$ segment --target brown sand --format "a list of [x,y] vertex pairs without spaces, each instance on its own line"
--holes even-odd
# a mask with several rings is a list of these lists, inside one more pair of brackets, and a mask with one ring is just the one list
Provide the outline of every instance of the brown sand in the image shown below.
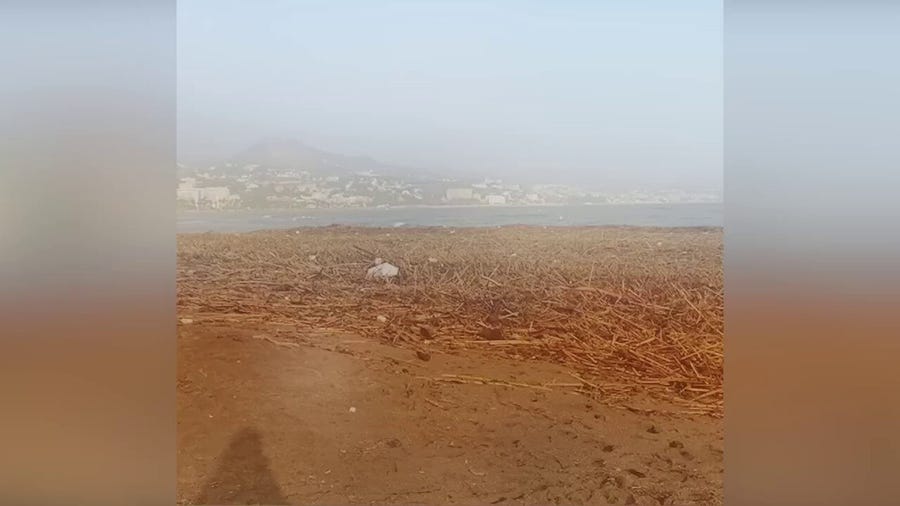
[[[179,237],[179,500],[191,504],[720,504],[722,491],[721,368],[721,264],[721,230],[535,229],[395,231],[334,228],[235,235],[205,234]],[[390,285],[363,282],[366,259],[357,247],[399,264],[405,277]],[[693,382],[677,384],[657,379],[678,364],[687,364]],[[539,333],[523,331],[549,315],[558,330]],[[643,366],[639,357],[614,351],[654,346],[638,353],[661,367]],[[503,340],[491,340],[478,334],[484,326],[501,328]],[[531,260],[550,255],[562,265],[538,266]],[[569,304],[565,320],[555,317],[557,303]],[[458,308],[452,318],[440,310],[452,300]],[[658,342],[641,344],[650,333]]]

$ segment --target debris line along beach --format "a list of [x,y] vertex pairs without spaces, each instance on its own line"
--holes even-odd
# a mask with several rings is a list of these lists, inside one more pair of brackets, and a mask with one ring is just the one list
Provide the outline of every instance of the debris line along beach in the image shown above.
[[[434,228],[365,228],[336,226],[233,234],[219,233],[178,235],[178,318],[233,325],[282,324],[300,329],[335,329],[426,353],[473,349],[523,360],[555,362],[572,368],[571,383],[537,386],[544,388],[572,388],[609,405],[629,406],[629,399],[640,394],[668,402],[684,413],[720,417],[723,413],[723,283],[722,228],[560,227]],[[434,381],[480,382],[489,379],[442,375]],[[391,276],[366,276],[375,265],[390,265]]]

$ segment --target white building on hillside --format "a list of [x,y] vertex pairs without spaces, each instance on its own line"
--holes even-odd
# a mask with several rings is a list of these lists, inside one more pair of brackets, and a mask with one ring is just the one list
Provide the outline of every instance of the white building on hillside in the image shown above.
[[238,199],[238,195],[231,195],[230,190],[226,187],[212,187],[196,188],[191,185],[187,185],[181,184],[177,191],[177,200],[192,202],[198,209],[201,202],[208,202],[213,208],[219,208],[227,202]]
[[502,195],[497,195],[493,194],[487,196],[487,203],[490,205],[505,205],[507,202],[506,197]]

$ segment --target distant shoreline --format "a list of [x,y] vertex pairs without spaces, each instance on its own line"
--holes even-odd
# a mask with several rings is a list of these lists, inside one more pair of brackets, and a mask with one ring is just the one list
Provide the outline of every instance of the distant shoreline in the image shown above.
[[244,208],[209,209],[176,209],[177,213],[211,213],[270,212],[309,212],[332,211],[361,211],[365,210],[374,211],[384,211],[400,209],[435,209],[488,208],[495,209],[536,208],[581,207],[639,206],[724,205],[723,201],[716,202],[678,202],[672,203],[660,202],[608,203],[575,204],[559,203],[537,204],[505,204],[501,205],[481,204],[423,204],[393,205],[386,207],[349,207],[316,207],[312,208],[304,207]]
[[724,207],[720,204],[679,204],[609,204],[592,206],[578,205],[526,206],[416,206],[381,208],[339,208],[239,210],[182,210],[176,214],[176,227],[179,232],[202,231],[228,231],[233,232],[270,229],[287,229],[326,226],[405,227],[435,226],[444,227],[491,227],[507,225],[568,226],[622,225],[627,226],[656,226],[669,227],[724,226]]

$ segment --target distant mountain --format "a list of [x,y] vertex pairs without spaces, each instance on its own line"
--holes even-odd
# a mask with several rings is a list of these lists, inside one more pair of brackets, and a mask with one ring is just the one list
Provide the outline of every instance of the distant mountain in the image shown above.
[[436,177],[436,175],[426,170],[404,167],[383,163],[366,156],[352,156],[325,151],[308,145],[296,139],[266,139],[237,154],[229,160],[233,166],[238,167],[251,164],[274,168],[306,170],[313,173],[324,175],[343,175],[361,172],[372,172],[379,175],[415,178]]

